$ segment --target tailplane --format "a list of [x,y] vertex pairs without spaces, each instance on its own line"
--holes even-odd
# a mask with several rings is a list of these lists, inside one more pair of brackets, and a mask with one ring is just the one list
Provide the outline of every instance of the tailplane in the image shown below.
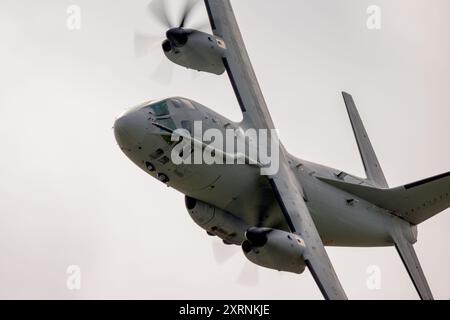
[[432,217],[438,213],[450,207],[450,171],[433,177],[428,178],[391,189],[382,189],[361,185],[354,184],[338,180],[323,178],[318,178],[340,189],[355,195],[367,201],[387,210],[393,214],[398,216],[414,225],[416,225]]
[[[413,244],[416,240],[416,235],[410,239],[404,235],[409,233],[401,229],[401,227],[414,230],[416,225],[432,217],[438,213],[450,207],[450,172],[442,174],[432,177],[391,189],[383,189],[351,183],[339,180],[317,177],[321,180],[337,188],[354,195],[390,212],[392,214],[401,218],[401,223],[393,223],[391,233],[392,239],[404,265],[418,293],[423,300],[431,300],[433,297],[425,276],[414,249]],[[405,225],[405,221],[410,223]]]
[[[418,293],[423,300],[432,300],[433,296],[413,246],[416,239],[406,237],[403,228],[414,230],[416,225],[430,218],[440,212],[450,207],[450,172],[445,173],[395,188],[389,189],[382,170],[351,95],[343,92],[343,96],[350,120],[367,177],[367,181],[371,186],[348,183],[342,180],[323,178],[319,179],[337,188],[345,191],[380,207],[401,218],[400,223],[393,223],[391,233],[392,239],[403,263]],[[410,223],[405,225],[405,221]]]

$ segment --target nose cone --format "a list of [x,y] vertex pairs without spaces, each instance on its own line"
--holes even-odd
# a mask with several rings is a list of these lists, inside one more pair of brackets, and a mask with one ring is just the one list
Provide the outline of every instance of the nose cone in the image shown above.
[[134,108],[125,112],[119,116],[116,120],[114,124],[114,134],[117,142],[122,149],[125,149],[130,151],[135,149],[140,146],[145,136],[147,123],[146,115],[136,108]]

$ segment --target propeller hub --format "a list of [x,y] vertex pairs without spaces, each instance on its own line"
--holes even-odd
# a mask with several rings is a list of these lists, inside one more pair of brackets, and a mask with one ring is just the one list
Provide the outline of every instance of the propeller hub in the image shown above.
[[251,227],[246,231],[245,236],[250,244],[255,247],[261,247],[265,245],[267,243],[268,237],[267,235],[273,230],[269,228],[261,228]]
[[188,39],[188,32],[184,29],[180,27],[176,27],[178,28],[173,28],[169,29],[166,33],[167,38],[173,46],[177,47],[181,47],[185,45],[187,43]]

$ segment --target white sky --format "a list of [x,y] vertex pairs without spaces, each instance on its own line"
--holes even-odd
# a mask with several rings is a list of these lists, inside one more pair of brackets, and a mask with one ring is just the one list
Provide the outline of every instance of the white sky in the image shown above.
[[[0,163],[0,298],[159,298],[284,299],[322,298],[308,271],[299,276],[258,268],[258,285],[238,283],[242,268],[250,268],[239,248],[229,260],[219,265],[214,259],[211,248],[217,242],[192,222],[184,206],[183,196],[148,176],[129,161],[116,145],[111,127],[116,116],[126,108],[150,99],[176,95],[191,98],[235,120],[240,118],[239,109],[226,76],[198,75],[175,66],[173,82],[163,85],[152,74],[164,57],[159,48],[138,59],[133,54],[133,33],[137,31],[158,35],[164,32],[145,12],[147,1],[62,0],[1,0],[0,5],[0,138],[2,149]],[[290,0],[274,1],[241,0],[232,2],[251,57],[274,120],[288,149],[297,156],[363,176],[362,166],[340,93],[343,89],[353,94],[390,185],[396,186],[450,170],[450,4],[447,0],[335,1]],[[358,299],[416,299],[417,295],[394,248],[327,248],[349,298]],[[448,252],[450,217],[447,211],[419,226],[419,241],[415,246],[435,298],[450,299],[450,257]],[[366,8],[373,3],[382,8],[382,28],[378,32],[366,29]],[[69,31],[66,26],[66,9],[72,3],[82,9],[81,31]],[[66,267],[79,264],[82,276],[82,290],[71,291],[66,288]],[[381,290],[368,290],[366,269],[372,265],[380,266]],[[200,8],[196,21],[207,19],[204,9]],[[176,13],[177,1],[170,1]]]

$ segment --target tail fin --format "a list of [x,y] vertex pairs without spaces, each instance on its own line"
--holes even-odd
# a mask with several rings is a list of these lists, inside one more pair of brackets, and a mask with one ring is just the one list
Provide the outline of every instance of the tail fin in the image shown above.
[[353,99],[351,95],[345,92],[342,92],[343,97],[354,133],[367,177],[367,179],[382,188],[387,188],[388,185],[373,148],[363,124]]
[[450,172],[449,172],[398,187],[390,189],[379,189],[362,185],[358,185],[336,180],[321,178],[320,179],[340,189],[355,195],[391,212],[414,225],[416,225],[430,218],[440,212],[450,207]]

